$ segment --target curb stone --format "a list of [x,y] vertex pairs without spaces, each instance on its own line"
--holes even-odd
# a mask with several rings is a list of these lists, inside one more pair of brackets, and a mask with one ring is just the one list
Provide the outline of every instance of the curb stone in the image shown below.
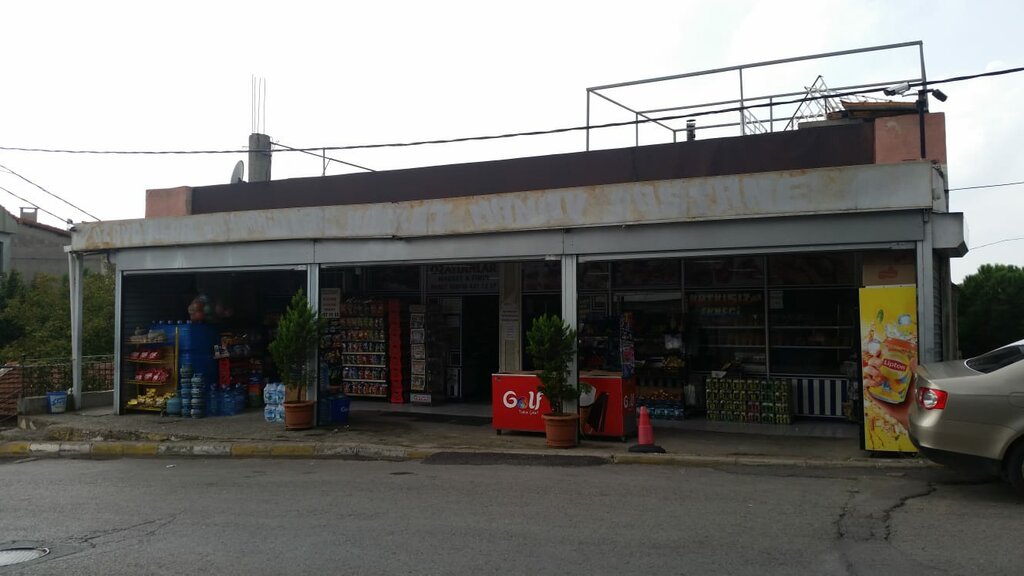
[[[365,444],[336,444],[279,442],[147,442],[111,441],[81,442],[40,442],[10,441],[0,443],[0,458],[26,457],[109,458],[195,457],[226,458],[293,458],[322,459],[361,458],[377,460],[422,460],[441,452],[492,453],[515,455],[549,456],[555,453],[549,451],[525,450],[420,448]],[[923,459],[909,460],[882,460],[865,458],[844,460],[819,460],[803,458],[760,456],[712,456],[689,454],[612,454],[588,450],[569,454],[559,453],[564,456],[600,458],[613,465],[663,465],[687,467],[746,466],[773,466],[813,468],[922,469],[939,466]]]

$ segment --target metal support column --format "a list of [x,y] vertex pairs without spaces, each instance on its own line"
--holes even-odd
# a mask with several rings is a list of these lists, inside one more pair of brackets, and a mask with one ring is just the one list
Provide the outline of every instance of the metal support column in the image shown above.
[[585,142],[585,151],[590,151],[590,128],[591,106],[591,91],[587,89],[586,114],[587,118],[586,119]]
[[741,117],[740,119],[741,135],[746,135],[746,115],[743,80],[743,70],[741,67],[738,71],[739,81],[739,88],[740,96],[739,100]]
[[122,404],[121,400],[122,388],[122,346],[123,336],[122,332],[123,316],[124,312],[123,307],[123,282],[124,274],[119,270],[115,272],[115,300],[114,305],[115,315],[114,338],[113,379],[114,384],[113,397],[113,409],[116,414],[122,414]]
[[83,317],[82,313],[83,303],[83,258],[81,254],[68,251],[70,296],[72,375],[72,386],[73,404],[72,409],[82,409],[82,345]]
[[[320,268],[318,264],[309,264],[306,266],[307,276],[306,294],[308,303],[313,310],[319,311],[320,293]],[[318,345],[307,362],[307,370],[316,375],[312,382],[307,382],[306,400],[318,401],[319,379],[319,347]]]
[[924,220],[924,239],[917,243],[917,286],[919,363],[936,362],[940,357],[935,348],[935,332],[936,328],[935,307],[935,292],[933,234],[933,225],[928,211],[923,211],[922,216]]
[[[561,256],[561,318],[574,329],[578,329],[577,278],[578,256],[574,254],[566,254]],[[574,354],[569,365],[569,382],[576,382],[578,377],[578,356]],[[577,401],[565,402],[564,409],[568,412],[575,412],[577,408]]]

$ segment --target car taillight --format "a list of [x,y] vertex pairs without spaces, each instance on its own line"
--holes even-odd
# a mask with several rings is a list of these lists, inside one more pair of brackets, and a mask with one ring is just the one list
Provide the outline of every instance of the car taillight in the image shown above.
[[940,410],[945,408],[947,401],[948,393],[944,391],[930,388],[918,387],[916,393],[918,405],[927,410],[931,410],[936,409]]

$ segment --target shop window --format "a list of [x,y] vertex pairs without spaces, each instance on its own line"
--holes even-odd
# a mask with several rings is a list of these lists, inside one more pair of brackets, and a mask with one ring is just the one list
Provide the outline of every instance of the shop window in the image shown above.
[[420,266],[382,266],[367,268],[369,290],[375,292],[387,292],[391,293],[402,292],[420,293]]
[[522,277],[522,292],[527,293],[550,292],[560,292],[561,288],[561,261],[540,261],[538,262],[526,262],[521,265]]
[[856,317],[857,291],[853,288],[805,288],[785,290],[769,290],[769,314],[771,369],[774,374],[829,375],[836,376],[845,374],[844,363],[855,361],[857,356],[859,324]]
[[498,263],[468,263],[466,264],[432,264],[427,267],[427,291],[432,294],[455,293],[498,293]]
[[579,286],[580,290],[591,291],[608,291],[610,283],[610,264],[607,262],[587,262],[579,265]]
[[668,288],[679,289],[681,285],[681,269],[678,259],[653,259],[649,260],[633,260],[614,262],[612,266],[612,283],[613,289],[659,288]]
[[769,285],[774,286],[852,286],[855,282],[855,266],[853,253],[832,253],[828,254],[782,254],[768,256]]
[[685,275],[687,288],[747,287],[760,287],[764,285],[765,275],[765,262],[762,256],[721,256],[715,257],[685,259]]
[[692,291],[687,298],[687,317],[689,322],[686,335],[687,348],[693,356],[693,369],[700,371],[732,370],[748,374],[765,374],[767,367],[765,337],[764,290]]

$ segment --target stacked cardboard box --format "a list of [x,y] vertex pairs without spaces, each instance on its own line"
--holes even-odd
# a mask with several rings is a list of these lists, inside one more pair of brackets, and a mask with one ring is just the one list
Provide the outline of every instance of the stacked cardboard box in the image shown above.
[[709,377],[706,382],[707,419],[711,421],[722,421],[773,424],[791,424],[793,416],[792,396],[790,384],[787,380],[779,378],[772,379],[758,378],[721,378]]
[[390,403],[405,403],[405,391],[403,383],[403,351],[401,302],[397,299],[389,299],[387,307],[389,368],[390,398]]

